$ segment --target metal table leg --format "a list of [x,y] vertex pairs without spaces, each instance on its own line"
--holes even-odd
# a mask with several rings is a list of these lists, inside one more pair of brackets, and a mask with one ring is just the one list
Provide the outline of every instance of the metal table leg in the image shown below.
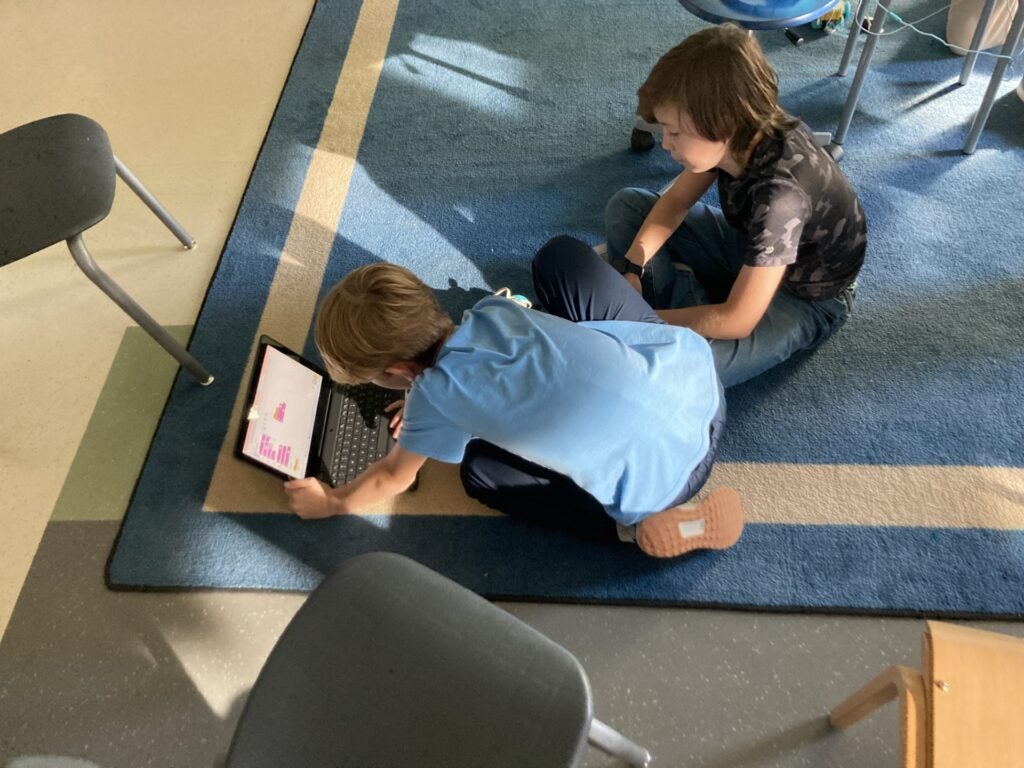
[[857,40],[861,32],[861,28],[866,12],[869,0],[859,0],[852,21],[841,61],[836,74],[840,77],[844,77],[846,74],[855,49]]
[[975,151],[978,140],[988,118],[1004,73],[1010,62],[1010,58],[1017,50],[1021,40],[1024,29],[1024,0],[1018,3],[1019,4],[1001,52],[1002,57],[998,60],[993,72],[980,108],[973,121],[962,151],[965,154],[971,154]]
[[980,46],[984,34],[987,29],[996,0],[986,0],[970,44],[970,49],[966,55],[959,81],[959,85],[966,85],[973,70],[977,57],[977,52]]
[[885,18],[888,11],[887,3],[879,0],[870,26],[868,38],[865,42],[855,74],[836,132],[828,149],[834,159],[839,160],[843,153],[841,146],[848,130],[859,99],[860,94],[878,38],[883,31]]

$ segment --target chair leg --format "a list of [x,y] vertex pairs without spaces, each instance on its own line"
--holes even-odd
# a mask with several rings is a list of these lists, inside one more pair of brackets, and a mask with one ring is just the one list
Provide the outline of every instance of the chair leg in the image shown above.
[[906,768],[925,768],[927,759],[926,752],[926,705],[925,692],[921,674],[915,670],[900,666],[894,666],[879,675],[832,710],[829,717],[830,723],[837,728],[846,728],[865,717],[876,709],[898,696],[900,700],[901,721],[902,765]]
[[928,763],[927,748],[927,710],[926,693],[921,675],[910,670],[914,675],[906,680],[901,699],[901,738],[903,745],[903,768],[926,768]]
[[619,759],[636,768],[644,768],[649,765],[652,758],[648,751],[597,719],[592,718],[588,738],[589,743],[608,754]]
[[162,205],[139,180],[115,155],[114,158],[115,166],[117,175],[139,196],[154,213],[172,232],[183,245],[187,251],[195,247],[196,241],[170,213]]
[[93,282],[144,329],[204,386],[212,383],[213,377],[203,366],[116,283],[97,266],[86,247],[81,233],[66,241],[75,261],[89,279]]

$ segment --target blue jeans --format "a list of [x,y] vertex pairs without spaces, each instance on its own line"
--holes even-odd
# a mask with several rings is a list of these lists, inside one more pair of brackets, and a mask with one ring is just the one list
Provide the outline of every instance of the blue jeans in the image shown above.
[[[721,210],[696,202],[681,225],[649,262],[643,285],[645,299],[655,310],[725,302],[743,264],[744,243],[739,233],[727,223]],[[761,320],[748,337],[736,340],[710,339],[717,373],[725,387],[734,386],[758,375],[784,361],[799,351],[813,349],[827,339],[844,324],[853,306],[854,291],[852,287],[836,298],[816,301],[799,298],[783,289],[778,290]],[[618,269],[624,264],[625,254],[659,195],[645,189],[625,188],[616,193],[607,205],[605,219],[609,262]]]

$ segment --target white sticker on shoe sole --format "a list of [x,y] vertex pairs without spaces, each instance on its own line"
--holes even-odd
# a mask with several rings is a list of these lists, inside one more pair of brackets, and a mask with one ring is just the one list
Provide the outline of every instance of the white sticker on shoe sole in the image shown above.
[[682,537],[687,538],[703,535],[705,531],[705,520],[702,518],[697,520],[679,522],[677,525],[679,533]]

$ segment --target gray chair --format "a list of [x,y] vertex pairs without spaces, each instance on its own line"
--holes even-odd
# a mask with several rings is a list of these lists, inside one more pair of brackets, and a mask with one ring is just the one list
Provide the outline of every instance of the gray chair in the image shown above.
[[193,248],[196,242],[125,166],[113,154],[107,134],[98,123],[82,115],[64,114],[35,121],[0,134],[0,268],[63,240],[66,241],[74,260],[86,275],[145,330],[202,384],[210,384],[214,378],[184,348],[96,264],[86,247],[82,233],[107,217],[113,202],[116,176],[120,176],[174,234],[187,250]]
[[563,768],[582,764],[587,742],[635,766],[647,766],[651,755],[593,717],[590,686],[580,663],[565,649],[483,598],[408,558],[390,553],[370,553],[349,559],[313,591],[283,633],[254,684],[241,715],[226,761],[226,768],[341,767],[416,768]]

